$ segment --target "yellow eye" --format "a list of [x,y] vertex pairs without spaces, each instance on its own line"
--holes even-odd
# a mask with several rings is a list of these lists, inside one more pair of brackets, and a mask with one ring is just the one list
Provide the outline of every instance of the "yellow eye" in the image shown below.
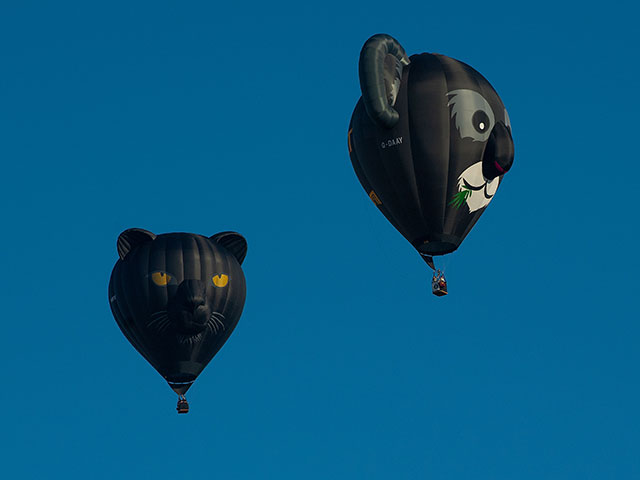
[[224,274],[220,274],[212,277],[212,281],[215,287],[223,287],[227,286],[229,280],[228,275]]
[[151,276],[154,283],[159,286],[164,286],[168,285],[171,281],[173,277],[165,272],[158,271],[160,272],[154,272]]

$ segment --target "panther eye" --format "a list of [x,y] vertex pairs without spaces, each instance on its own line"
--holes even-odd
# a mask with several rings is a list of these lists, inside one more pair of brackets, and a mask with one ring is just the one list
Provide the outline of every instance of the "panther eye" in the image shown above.
[[159,286],[165,286],[171,284],[175,284],[176,282],[173,276],[163,271],[158,271],[151,274],[151,277],[154,283]]
[[227,286],[229,279],[228,275],[224,274],[219,274],[212,277],[212,282],[215,287],[221,288]]

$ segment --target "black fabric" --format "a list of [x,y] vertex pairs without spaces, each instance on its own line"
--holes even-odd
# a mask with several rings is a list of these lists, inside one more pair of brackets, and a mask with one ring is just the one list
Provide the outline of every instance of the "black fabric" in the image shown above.
[[[228,339],[237,324],[243,309],[246,292],[245,279],[239,260],[227,248],[204,236],[187,233],[171,233],[159,235],[146,235],[146,241],[130,244],[126,255],[115,263],[109,285],[109,299],[112,312],[123,334],[138,351],[168,382],[177,393],[183,394]],[[224,238],[240,243],[244,242],[244,253],[246,253],[246,242],[239,234],[229,235],[225,232]],[[127,234],[124,238],[142,238],[139,230],[133,237]]]
[[[487,206],[478,207],[479,203],[491,201],[500,181],[513,162],[513,142],[505,108],[497,94],[485,78],[468,65],[445,56],[427,53],[411,56],[409,65],[404,69],[395,107],[399,119],[391,129],[371,119],[361,99],[356,105],[349,128],[349,148],[353,168],[366,192],[386,217],[418,251],[430,255],[442,255],[456,250]],[[478,179],[475,186],[467,177]]]
[[209,238],[213,241],[225,247],[228,251],[234,255],[241,265],[247,253],[247,243],[243,236],[235,232],[221,232]]
[[141,244],[155,239],[155,235],[153,233],[143,229],[132,228],[121,233],[117,241],[117,250],[121,259],[124,259],[130,250]]

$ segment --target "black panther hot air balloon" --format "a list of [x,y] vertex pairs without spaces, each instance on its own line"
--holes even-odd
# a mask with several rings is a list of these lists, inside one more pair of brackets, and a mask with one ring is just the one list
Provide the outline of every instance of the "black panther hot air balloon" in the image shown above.
[[[402,46],[391,36],[381,34],[372,36],[365,44],[360,54],[359,73],[362,95],[354,110],[348,132],[348,147],[354,169],[367,194],[391,223],[416,249],[433,269],[433,256],[447,254],[457,249],[492,199],[504,175],[512,166],[514,149],[509,118],[502,101],[487,80],[470,66],[444,55],[424,53],[408,58]],[[434,294],[446,294],[446,282],[442,292],[434,284]]]
[[241,266],[247,251],[247,241],[239,234],[232,232],[219,233],[210,237],[187,233],[172,233],[157,235],[143,229],[128,229],[118,237],[117,250],[120,257],[112,272],[109,287],[109,299],[113,315],[125,336],[144,358],[160,373],[179,396],[178,413],[185,413],[189,410],[184,394],[229,337],[237,324],[244,306],[246,290],[244,275]]

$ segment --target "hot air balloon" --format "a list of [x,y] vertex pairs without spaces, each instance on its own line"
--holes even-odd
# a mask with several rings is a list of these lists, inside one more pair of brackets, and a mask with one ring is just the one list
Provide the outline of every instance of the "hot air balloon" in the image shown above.
[[113,269],[109,285],[109,302],[116,321],[125,336],[136,349],[164,378],[172,389],[179,395],[178,413],[187,413],[189,408],[185,395],[198,376],[231,335],[242,313],[246,292],[245,279],[241,266],[247,251],[247,241],[237,232],[223,232],[209,237],[188,233],[172,233],[156,235],[146,230],[134,228],[122,232],[117,241],[118,259]]
[[[470,66],[444,55],[425,53],[408,57],[401,45],[391,36],[379,34],[370,38],[362,48],[359,63],[359,73],[362,95],[354,110],[348,132],[348,147],[353,167],[360,182],[371,200],[392,224],[413,246],[435,272],[433,256],[444,255],[456,250],[492,200],[504,175],[513,165],[514,149],[509,118],[501,99],[486,79]],[[447,294],[444,274],[437,272],[440,277],[433,277],[434,295]]]

